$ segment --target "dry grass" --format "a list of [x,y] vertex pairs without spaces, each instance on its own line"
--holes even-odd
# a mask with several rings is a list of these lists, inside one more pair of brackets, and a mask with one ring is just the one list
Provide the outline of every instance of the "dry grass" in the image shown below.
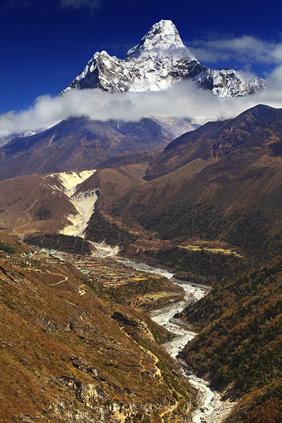
[[[87,283],[88,278],[70,264],[57,262],[53,259],[44,259],[36,260],[16,255],[12,259],[7,257],[0,259],[0,305],[1,312],[0,329],[0,420],[6,423],[20,421],[25,414],[44,422],[74,421],[74,415],[67,417],[75,409],[94,419],[99,417],[94,407],[105,407],[114,402],[125,406],[132,404],[132,414],[142,411],[144,417],[155,408],[156,416],[150,414],[151,422],[158,422],[160,413],[164,412],[168,406],[176,402],[172,391],[176,390],[181,401],[178,410],[184,405],[185,395],[189,388],[171,372],[176,370],[172,361],[154,340],[152,333],[159,338],[165,338],[165,331],[151,322],[147,316],[131,308],[97,298],[91,286]],[[98,394],[84,399],[81,393],[82,386],[88,386]],[[121,313],[130,324],[120,326],[118,322],[112,318],[115,312]],[[58,402],[64,402],[60,417],[53,410]],[[156,377],[156,357],[162,368],[160,377]],[[139,278],[127,268],[128,279]],[[104,270],[110,274],[114,272],[104,264]],[[178,388],[172,388],[172,383],[176,378]]]

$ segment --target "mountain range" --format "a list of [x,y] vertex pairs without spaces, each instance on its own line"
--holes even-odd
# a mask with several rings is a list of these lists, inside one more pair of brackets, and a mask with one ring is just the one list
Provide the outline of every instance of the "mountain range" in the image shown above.
[[[281,110],[260,105],[243,113],[234,119],[221,122],[211,122],[174,140],[163,151],[137,154],[133,153],[110,159],[88,178],[76,181],[70,196],[56,181],[60,172],[80,172],[82,152],[77,146],[77,155],[68,155],[74,147],[66,141],[62,148],[60,143],[55,144],[53,156],[44,154],[49,144],[44,140],[42,154],[46,161],[45,176],[19,176],[30,172],[28,156],[39,169],[43,162],[35,159],[31,152],[40,150],[36,142],[21,146],[22,150],[13,152],[13,141],[2,148],[2,158],[6,153],[6,158],[2,160],[2,169],[20,177],[2,180],[1,211],[1,227],[23,235],[23,228],[29,233],[62,231],[70,215],[79,213],[72,202],[71,195],[85,195],[90,192],[99,193],[98,199],[94,196],[89,208],[93,211],[95,204],[105,218],[127,230],[151,231],[161,238],[186,240],[198,238],[205,240],[226,242],[252,255],[260,253],[262,244],[267,247],[263,252],[272,251],[279,246],[281,229],[279,215],[281,208],[281,143],[280,134],[282,118]],[[7,218],[22,209],[21,219],[25,216],[22,229],[15,218]],[[40,218],[37,213],[41,208],[50,210],[47,218]],[[53,202],[48,199],[52,191]],[[19,163],[14,168],[11,163]],[[88,151],[86,159],[91,158]]]

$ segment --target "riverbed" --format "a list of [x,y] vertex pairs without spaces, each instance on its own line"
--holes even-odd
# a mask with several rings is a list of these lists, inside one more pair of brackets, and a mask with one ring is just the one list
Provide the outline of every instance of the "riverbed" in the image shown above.
[[[167,270],[159,268],[155,268],[142,263],[135,262],[131,260],[117,258],[117,260],[128,266],[140,271],[157,274],[165,276],[182,287],[185,293],[184,300],[168,305],[161,309],[151,312],[151,319],[164,327],[176,336],[172,340],[162,345],[173,358],[177,359],[177,355],[182,351],[187,343],[197,335],[179,319],[174,318],[175,314],[180,312],[190,303],[198,301],[207,294],[210,288],[192,284],[187,281],[179,281],[173,278],[173,273]],[[189,379],[189,382],[198,390],[197,399],[198,408],[192,413],[192,419],[193,423],[221,423],[229,414],[235,403],[222,400],[220,393],[210,388],[207,381],[198,377],[187,370],[184,364],[178,359],[178,363],[182,370],[184,375]]]

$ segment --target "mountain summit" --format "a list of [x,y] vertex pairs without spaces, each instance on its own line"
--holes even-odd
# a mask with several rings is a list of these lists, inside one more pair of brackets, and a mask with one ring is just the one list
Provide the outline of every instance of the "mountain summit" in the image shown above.
[[109,92],[137,92],[165,90],[175,83],[183,80],[192,79],[198,87],[209,90],[218,97],[237,97],[255,93],[265,87],[264,81],[257,77],[247,80],[233,69],[226,69],[218,70],[209,68],[201,64],[183,43],[178,31],[171,20],[162,20],[153,26],[137,45],[128,50],[125,60],[110,55],[105,51],[95,53],[84,69],[61,94],[71,89],[99,88]]
[[196,60],[195,56],[191,52],[183,43],[178,31],[176,27],[172,21],[168,20],[161,20],[161,21],[153,25],[149,31],[141,40],[139,44],[128,50],[127,57],[137,57],[145,53],[153,54],[162,52],[163,55],[165,50],[171,50],[166,53],[170,54],[175,53],[175,50],[179,50],[180,55],[185,55],[191,59]]

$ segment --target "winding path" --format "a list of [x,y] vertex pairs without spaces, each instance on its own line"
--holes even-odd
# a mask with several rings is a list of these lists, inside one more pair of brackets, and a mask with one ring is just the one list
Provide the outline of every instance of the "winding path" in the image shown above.
[[[53,287],[54,286],[59,285],[67,281],[68,281],[69,278],[66,276],[64,276],[64,279],[63,279],[58,282],[54,283],[50,285],[49,286],[49,287]],[[62,274],[53,273],[54,275],[63,276]]]

